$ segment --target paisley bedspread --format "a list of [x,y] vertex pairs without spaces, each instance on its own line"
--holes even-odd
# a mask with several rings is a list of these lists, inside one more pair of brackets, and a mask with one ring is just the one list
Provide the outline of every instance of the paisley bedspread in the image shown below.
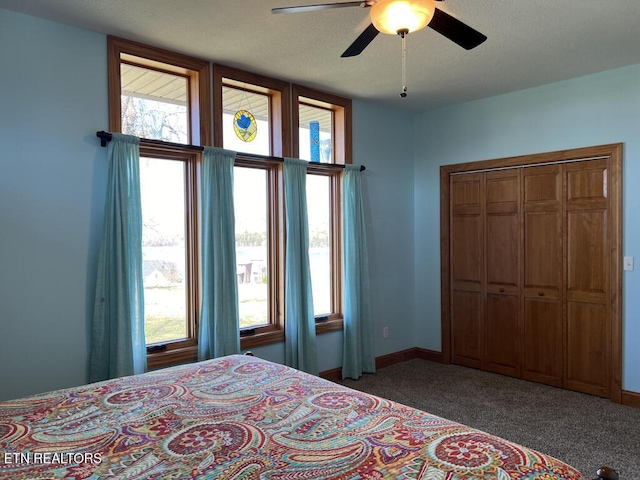
[[28,479],[269,479],[274,480],[333,479],[411,479],[434,480],[483,479],[511,480],[518,479],[583,479],[579,472],[557,460],[499,438],[399,404],[337,385],[278,364],[246,356],[232,356],[0,403],[0,479]]

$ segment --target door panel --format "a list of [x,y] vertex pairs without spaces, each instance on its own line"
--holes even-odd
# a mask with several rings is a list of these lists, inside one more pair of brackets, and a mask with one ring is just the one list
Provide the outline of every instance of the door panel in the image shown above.
[[550,165],[552,166],[531,167],[523,169],[523,201],[526,207],[532,208],[536,206],[556,208],[559,208],[562,200],[562,185],[560,171],[562,166],[558,165]]
[[487,285],[515,286],[519,284],[519,264],[518,260],[519,248],[519,221],[517,213],[511,214],[487,214],[487,220],[486,224],[487,232]]
[[457,364],[476,368],[480,368],[481,364],[481,332],[483,304],[481,294],[477,292],[454,291],[452,297],[452,320],[453,346],[452,358],[453,362]]
[[521,339],[520,328],[519,297],[510,295],[490,294],[487,297],[487,313],[485,321],[485,365],[486,369],[494,372],[512,376],[519,376],[519,364]]
[[536,298],[525,298],[524,303],[524,354],[522,370],[522,378],[529,380],[556,386],[562,386],[562,359],[563,355],[562,340],[562,306],[560,302],[556,301],[540,300]]
[[471,174],[451,177],[451,203],[452,207],[450,223],[451,241],[451,282],[452,362],[462,365],[480,368],[482,360],[482,335],[484,308],[483,294],[484,258],[484,224],[482,219],[484,190],[484,174]]
[[567,270],[566,289],[567,302],[565,387],[586,393],[609,397],[610,349],[610,311],[607,307],[610,301],[609,257],[610,253],[608,215],[608,173],[606,160],[573,163],[566,166],[566,177],[567,191],[565,228],[566,234],[566,266]]
[[525,288],[539,289],[544,288],[560,290],[562,282],[562,271],[560,267],[562,263],[562,227],[561,210],[546,212],[524,212],[524,250]]
[[607,330],[607,314],[605,305],[570,302],[568,306],[567,345],[567,353],[568,359],[567,364],[566,387],[571,389],[602,396],[608,396],[608,373],[607,347],[608,341]]
[[452,256],[453,260],[452,279],[455,282],[470,282],[480,284],[482,281],[482,227],[480,215],[454,215],[452,222]]
[[512,376],[520,376],[520,346],[522,339],[522,333],[520,307],[521,289],[520,254],[520,171],[516,169],[485,173],[486,201],[485,205],[486,243],[486,304],[483,367],[488,370]]
[[522,378],[558,386],[562,386],[563,358],[563,273],[562,168],[559,164],[552,166],[532,167],[523,169],[523,243],[524,281],[523,290],[524,328],[522,349],[523,353]]
[[606,266],[607,220],[605,211],[567,211],[567,224],[568,282],[567,287],[568,291],[590,292],[602,295],[602,303],[606,302],[607,283]]

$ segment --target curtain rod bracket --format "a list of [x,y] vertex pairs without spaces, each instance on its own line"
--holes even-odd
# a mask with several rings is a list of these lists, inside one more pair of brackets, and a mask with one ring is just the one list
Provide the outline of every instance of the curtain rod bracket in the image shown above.
[[101,143],[101,147],[106,147],[109,141],[110,142],[113,136],[109,133],[104,131],[98,131],[97,133],[96,131],[96,136],[100,138]]

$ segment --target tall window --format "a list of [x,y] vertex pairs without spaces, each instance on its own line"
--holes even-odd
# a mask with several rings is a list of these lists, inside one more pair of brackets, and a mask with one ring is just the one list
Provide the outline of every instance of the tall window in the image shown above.
[[323,316],[333,312],[332,297],[333,279],[331,274],[332,270],[332,222],[330,176],[309,174],[307,178],[307,200],[309,235],[309,253],[315,316]]
[[265,326],[270,323],[269,268],[269,205],[268,170],[243,167],[234,167],[234,201],[236,225],[235,232],[240,325],[241,329]]
[[197,345],[197,314],[199,303],[199,287],[197,255],[198,245],[196,199],[197,194],[196,167],[199,158],[196,154],[177,151],[170,152],[142,146],[140,164],[141,197],[143,224],[143,274],[145,321],[145,335],[150,355],[148,359],[150,367],[176,361],[175,356],[190,356],[189,349]]
[[339,170],[326,168],[323,164],[344,164],[351,163],[351,146],[350,139],[351,105],[350,100],[299,86],[293,85],[293,122],[299,127],[293,130],[293,142],[294,154],[310,162],[307,177],[307,195],[311,275],[314,300],[314,309],[319,331],[337,329],[341,327],[342,314],[341,217],[340,203],[341,199],[340,181],[341,177]]
[[195,359],[197,355],[197,330],[199,306],[198,240],[197,211],[198,197],[197,170],[200,154],[191,149],[149,142],[155,140],[180,144],[211,144],[210,122],[209,63],[114,37],[108,37],[110,129],[140,137],[140,168],[143,227],[143,271],[145,326],[149,368]]
[[234,198],[236,226],[236,246],[241,345],[246,348],[283,339],[284,274],[283,248],[282,165],[270,156],[290,156],[289,85],[285,82],[214,64],[214,131],[215,145],[238,152],[234,174]]

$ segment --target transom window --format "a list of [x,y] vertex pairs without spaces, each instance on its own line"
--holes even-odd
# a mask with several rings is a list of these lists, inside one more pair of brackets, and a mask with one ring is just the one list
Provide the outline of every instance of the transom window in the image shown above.
[[123,62],[121,66],[121,111],[122,133],[134,135],[142,138],[155,139],[179,143],[190,143],[190,126],[188,96],[190,78],[185,75],[178,75]]
[[334,158],[333,133],[333,110],[311,106],[300,102],[299,107],[299,123],[298,127],[299,137],[299,158],[310,161],[324,163],[335,163]]

